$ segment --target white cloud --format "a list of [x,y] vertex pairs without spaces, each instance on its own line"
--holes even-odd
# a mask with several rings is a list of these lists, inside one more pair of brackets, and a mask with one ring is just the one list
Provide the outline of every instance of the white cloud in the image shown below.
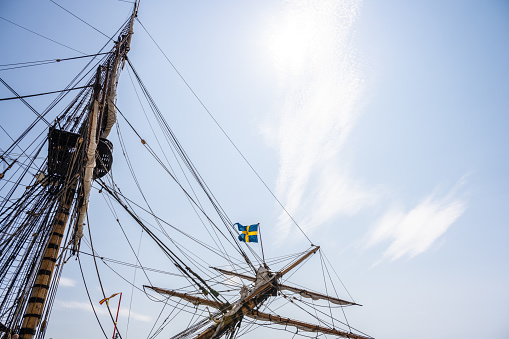
[[[304,226],[306,231],[310,231],[319,226],[331,220],[338,214],[349,215],[353,215],[359,212],[363,207],[375,205],[379,200],[382,193],[377,189],[365,189],[362,184],[352,179],[350,175],[333,163],[329,163],[314,171],[313,174],[317,179],[313,180],[309,179],[310,184],[309,187],[302,188],[306,195],[306,199],[295,198],[290,195],[287,198],[287,209],[301,210],[306,212],[303,213],[294,212]],[[279,218],[279,224],[286,225],[290,224],[289,217],[285,214],[281,214]],[[282,233],[283,237],[291,229],[287,226]]]
[[[339,167],[336,157],[346,141],[359,113],[358,106],[364,86],[363,76],[357,61],[356,51],[353,46],[354,26],[360,7],[360,0],[343,1],[323,0],[314,2],[300,1],[288,1],[284,18],[272,27],[271,49],[279,74],[282,95],[285,99],[276,121],[267,124],[266,132],[268,138],[279,151],[280,166],[276,186],[276,194],[290,213],[303,221],[300,225],[308,229],[327,221],[339,213],[352,214],[376,200],[376,194],[350,179],[349,173]],[[279,226],[288,233],[291,225],[285,212],[279,216]],[[296,215],[299,210],[307,210],[305,217]]]
[[[92,306],[88,302],[66,301],[57,301],[57,307],[59,308],[70,309],[81,310],[89,312],[93,312]],[[150,317],[139,313],[133,312],[131,309],[130,315],[131,319],[132,319],[144,322],[150,322],[152,321]],[[104,305],[94,305],[96,313],[100,315],[104,315],[108,314],[107,307],[103,304]],[[127,317],[129,314],[129,310],[125,308],[120,308],[119,315],[121,317]]]
[[395,260],[404,256],[407,256],[411,258],[428,250],[435,241],[446,232],[449,227],[463,214],[466,209],[466,203],[464,199],[457,196],[458,189],[465,182],[463,177],[456,186],[447,194],[441,197],[436,193],[431,194],[425,198],[416,206],[409,211],[405,211],[401,208],[393,208],[384,215],[380,219],[368,235],[365,243],[365,247],[370,247],[385,241],[390,241],[390,245],[383,253],[382,259]]
[[59,284],[59,286],[66,287],[74,287],[76,285],[76,281],[73,280],[73,279],[62,277],[60,277]]

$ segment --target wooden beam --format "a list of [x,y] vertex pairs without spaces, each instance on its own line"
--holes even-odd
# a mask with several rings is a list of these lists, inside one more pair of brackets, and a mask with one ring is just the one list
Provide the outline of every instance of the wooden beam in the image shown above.
[[220,322],[211,326],[194,338],[196,339],[204,339],[219,338],[242,320],[245,315],[261,305],[265,301],[268,299],[272,292],[275,292],[276,288],[275,283],[277,277],[274,275],[270,280],[260,286],[255,290],[251,292],[251,294],[239,303],[235,303],[233,307],[230,311],[223,315]]
[[[347,338],[358,339],[373,339],[373,338],[361,335],[350,333],[332,328],[324,327],[282,317],[278,315],[271,315],[254,310],[268,298],[267,290],[274,287],[275,276],[266,283],[256,289],[247,299],[242,302],[238,308],[235,308],[235,303],[233,309],[223,315],[220,322],[211,326],[198,335],[195,339],[208,339],[220,336],[236,325],[245,316],[258,320],[269,321],[279,324],[293,326],[299,329],[312,332],[319,332]],[[206,305],[220,309],[225,307],[216,302],[184,293],[174,291],[146,285],[143,286],[149,288],[159,293],[181,298],[196,305]],[[249,280],[254,280],[254,278],[235,273],[231,275],[244,276]],[[224,271],[225,274],[234,273],[218,269],[218,271]]]
[[183,299],[192,303],[196,305],[203,305],[210,306],[215,308],[220,309],[224,307],[225,306],[217,302],[202,298],[190,295],[185,293],[181,293],[171,290],[164,289],[152,286],[144,285],[143,287],[149,288],[161,294],[164,294],[170,296],[174,296]]
[[319,250],[320,246],[314,246],[316,247],[312,249],[307,253],[293,263],[285,269],[279,272],[280,277],[284,276],[284,275],[297,266],[301,263],[311,255],[315,253]]
[[347,332],[339,330],[333,328],[329,328],[317,325],[310,324],[305,322],[294,320],[276,315],[268,314],[254,310],[250,312],[245,314],[245,316],[258,320],[269,321],[274,323],[283,325],[288,326],[293,326],[304,331],[311,332],[317,332],[334,335],[347,338],[358,339],[374,339],[371,337],[365,336]]
[[[345,305],[355,305],[362,306],[356,303],[332,297],[322,294],[315,292],[310,291],[300,288],[282,284],[278,284],[279,289],[288,290],[297,293],[303,297],[310,298],[314,300],[320,299],[327,300],[335,304],[347,306]],[[254,282],[256,279],[252,277],[238,273],[225,270],[213,267],[212,268],[224,274],[239,277]]]
[[355,305],[360,306],[362,305],[353,302],[344,300],[337,298],[336,298],[319,293],[305,290],[304,289],[290,286],[281,284],[280,286],[279,284],[280,289],[288,290],[298,294],[303,297],[308,298],[315,300],[319,299],[326,300],[334,304],[345,306]]
[[238,273],[229,271],[222,269],[214,267],[210,267],[213,268],[213,269],[218,271],[221,273],[228,275],[240,277],[240,278],[252,281],[254,282],[256,279],[256,278]]
[[50,239],[43,253],[41,262],[36,277],[24,315],[19,335],[21,339],[32,339],[36,333],[44,312],[44,307],[51,283],[59,252],[61,243],[63,238],[77,184],[77,180],[73,178],[69,188],[63,191],[57,212],[55,215],[50,228]]

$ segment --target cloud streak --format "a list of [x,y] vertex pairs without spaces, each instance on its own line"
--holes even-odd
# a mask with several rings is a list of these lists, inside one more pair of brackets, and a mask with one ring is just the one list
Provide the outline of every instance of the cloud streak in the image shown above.
[[[283,20],[272,28],[271,48],[279,76],[284,103],[280,109],[277,120],[267,123],[267,135],[279,152],[280,164],[275,194],[280,197],[287,210],[299,220],[304,220],[300,225],[309,230],[341,213],[352,214],[376,200],[376,193],[353,181],[345,170],[338,165],[337,156],[346,141],[359,113],[358,106],[364,86],[363,76],[357,61],[356,51],[353,45],[354,26],[360,7],[360,1],[321,0],[312,2],[300,1],[288,1]],[[289,232],[291,223],[286,213],[281,213],[278,223],[284,234]],[[306,215],[297,212],[306,210]]]
[[75,280],[69,278],[61,277],[59,281],[59,286],[66,287],[74,287],[76,285],[76,281],[73,281]]
[[[68,301],[57,301],[57,307],[63,309],[70,309],[81,310],[89,312],[93,312],[92,308],[90,304],[86,302]],[[148,316],[134,312],[131,309],[130,317],[135,320],[145,322],[150,322],[153,320]],[[96,313],[102,315],[107,315],[108,313],[105,305],[101,305],[100,307],[98,304],[95,308]],[[129,309],[124,308],[120,308],[119,316],[127,318],[129,315]]]
[[449,228],[465,211],[467,207],[465,199],[457,196],[457,192],[464,182],[463,179],[447,194],[441,197],[438,193],[433,193],[426,197],[414,207],[408,211],[401,208],[393,208],[379,219],[375,226],[368,235],[366,240],[365,247],[371,247],[380,243],[390,241],[390,245],[384,252],[381,260],[387,259],[392,261],[406,256],[411,258],[428,250],[435,241],[446,232]]

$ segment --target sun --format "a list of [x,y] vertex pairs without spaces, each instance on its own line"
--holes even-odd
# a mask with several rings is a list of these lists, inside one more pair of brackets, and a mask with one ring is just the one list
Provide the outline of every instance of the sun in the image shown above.
[[313,38],[316,32],[313,26],[313,16],[311,12],[301,10],[288,12],[284,19],[272,25],[268,40],[269,42],[269,53],[275,64],[278,69],[284,69],[298,72],[305,66],[306,60],[310,55],[311,47],[313,44]]

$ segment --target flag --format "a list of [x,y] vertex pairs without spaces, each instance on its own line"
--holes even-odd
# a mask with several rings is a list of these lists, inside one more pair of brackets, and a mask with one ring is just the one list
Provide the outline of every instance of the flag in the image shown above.
[[99,301],[100,306],[101,305],[102,305],[105,301],[108,306],[109,304],[109,299],[110,299],[119,294],[121,293],[116,293],[107,298],[105,298]]
[[259,224],[255,224],[246,226],[244,226],[238,223],[237,223],[233,226],[237,225],[238,229],[238,230],[242,232],[239,236],[239,241],[250,243],[248,242],[253,242],[257,243],[258,241],[258,228]]

